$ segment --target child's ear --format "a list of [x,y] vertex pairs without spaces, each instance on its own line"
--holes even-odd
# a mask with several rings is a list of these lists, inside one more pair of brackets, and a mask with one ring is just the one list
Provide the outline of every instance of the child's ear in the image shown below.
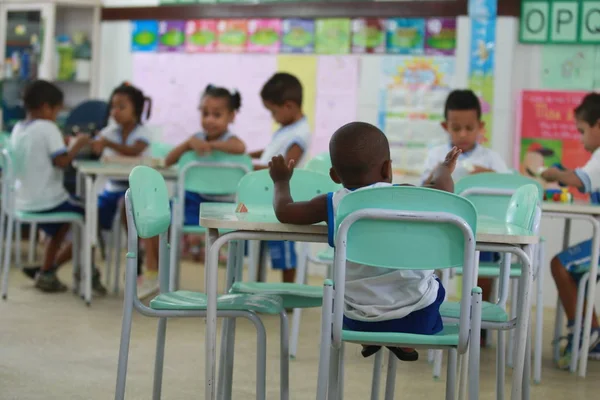
[[387,160],[382,164],[381,171],[381,175],[382,179],[386,181],[391,182],[393,177],[392,167],[392,163],[391,160]]
[[483,120],[479,120],[479,128],[480,130],[484,130],[485,126],[485,122]]
[[440,124],[445,131],[448,131],[448,123],[446,121],[442,121],[444,122],[440,122],[442,123]]
[[341,180],[333,168],[330,168],[330,176],[333,181],[338,184],[340,184],[342,183]]

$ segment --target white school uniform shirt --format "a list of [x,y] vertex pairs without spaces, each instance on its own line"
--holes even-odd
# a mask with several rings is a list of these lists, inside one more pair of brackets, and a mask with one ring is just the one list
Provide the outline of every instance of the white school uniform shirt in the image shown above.
[[[438,297],[439,283],[434,274],[434,270],[396,270],[364,265],[347,261],[346,266],[345,304],[344,311],[345,316],[355,320],[369,322],[376,322],[402,318],[432,304]],[[335,217],[338,206],[342,198],[353,191],[345,188],[328,195],[328,223],[331,243],[335,224]],[[393,186],[388,183],[377,183],[357,190],[381,187]],[[401,251],[397,257],[402,257]]]
[[[494,171],[498,173],[508,173],[510,172],[506,164],[500,155],[494,151],[481,145],[477,144],[474,149],[468,152],[464,152],[460,154],[456,167],[452,175],[453,180],[456,182],[470,174],[466,167],[465,162],[473,165],[477,165]],[[431,148],[426,159],[424,172],[421,178],[422,183],[426,180],[437,166],[445,160],[447,153],[452,149],[451,145],[447,144]]]
[[272,140],[265,148],[259,161],[261,165],[267,165],[273,157],[280,155],[285,156],[288,150],[295,144],[302,148],[303,152],[303,156],[297,162],[296,166],[301,167],[305,159],[307,159],[308,148],[311,134],[310,126],[306,117],[304,117],[294,123],[280,128],[273,136]]
[[575,169],[575,173],[580,179],[584,185],[584,193],[590,193],[600,191],[600,147],[593,152],[591,157],[587,163],[581,168]]
[[[100,132],[100,136],[107,139],[112,142],[132,146],[139,140],[149,144],[152,136],[152,133],[146,126],[139,124],[134,129],[128,136],[125,143],[123,143],[122,136],[122,131],[120,126],[116,125],[109,126],[105,128]],[[104,189],[109,192],[119,192],[126,191],[128,187],[127,181],[121,181],[109,180]],[[117,156],[120,154],[111,148],[105,147],[101,155],[102,156]],[[144,152],[139,156],[148,156],[150,153],[150,146],[148,146]]]
[[45,211],[56,207],[68,199],[69,195],[63,185],[64,173],[62,169],[54,166],[53,162],[54,158],[67,152],[63,135],[53,122],[46,120],[34,120],[18,123],[14,128],[11,135],[10,142],[14,153],[16,185],[16,209],[23,211]]

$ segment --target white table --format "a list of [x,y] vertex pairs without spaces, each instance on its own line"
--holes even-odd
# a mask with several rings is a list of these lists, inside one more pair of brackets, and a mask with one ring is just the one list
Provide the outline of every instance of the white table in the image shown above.
[[[76,187],[77,195],[85,198],[85,219],[86,223],[85,227],[86,231],[84,237],[85,261],[91,263],[91,248],[97,244],[97,234],[98,212],[97,204],[98,190],[96,186],[98,178],[102,177],[107,179],[124,180],[128,180],[129,175],[135,166],[110,163],[105,163],[98,161],[76,161],[72,164],[77,171]],[[162,174],[165,179],[172,180],[177,180],[177,170],[173,168],[165,168],[161,169],[156,169]],[[91,300],[91,288],[83,288],[88,304]]]
[[[221,247],[229,241],[246,240],[286,240],[302,242],[327,242],[327,226],[323,224],[304,226],[279,223],[271,207],[249,207],[249,213],[235,213],[236,204],[214,203],[203,203],[200,209],[200,224],[208,230],[207,253],[205,277],[205,290],[208,300],[205,351],[206,363],[205,400],[216,400],[215,379],[216,375],[216,353],[217,331],[216,314],[218,254]],[[521,260],[523,267],[519,289],[519,311],[517,315],[516,340],[517,356],[514,365],[512,381],[512,400],[519,400],[528,397],[529,379],[523,379],[524,374],[529,375],[528,371],[524,371],[530,311],[530,303],[533,274],[531,261],[533,253],[532,246],[539,242],[539,237],[524,229],[492,219],[480,219],[478,223],[476,239],[478,250],[505,252],[517,255]],[[228,229],[235,231],[219,236],[218,229]]]
[[[576,202],[571,204],[544,202],[542,208],[544,216],[552,218],[561,218],[565,219],[565,226],[563,236],[563,249],[569,248],[569,243],[571,220],[580,220],[587,221],[591,224],[593,229],[592,242],[592,250],[589,273],[590,281],[588,285],[587,300],[587,305],[593,305],[595,300],[596,278],[598,274],[598,263],[600,247],[600,222],[598,219],[600,216],[600,206],[588,204],[590,203]],[[583,329],[583,343],[579,346],[580,335],[577,329],[574,333],[570,371],[577,372],[577,363],[579,360],[579,377],[586,377],[587,364],[593,311],[593,306],[588,306],[585,310]],[[575,322],[575,328],[581,327],[581,314],[577,314]],[[582,302],[584,298],[578,298],[578,303]],[[560,307],[560,299],[557,303],[557,307]],[[578,353],[581,346],[581,354]]]

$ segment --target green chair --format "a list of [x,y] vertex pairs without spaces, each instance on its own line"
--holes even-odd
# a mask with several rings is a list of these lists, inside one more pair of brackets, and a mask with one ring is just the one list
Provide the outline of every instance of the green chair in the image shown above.
[[[11,149],[4,147],[1,152],[1,162],[3,171],[1,208],[0,223],[0,259],[3,255],[3,271],[1,292],[3,300],[7,300],[9,274],[13,232],[13,227],[16,226],[16,244],[20,243],[20,226],[24,223],[33,226],[39,223],[67,223],[72,225],[75,230],[73,245],[73,273],[75,282],[75,274],[80,268],[80,235],[85,232],[83,216],[76,213],[66,212],[45,213],[25,212],[17,210],[15,205],[16,189],[16,180],[18,176],[19,167],[18,163],[23,159]],[[91,283],[92,275],[91,271],[85,271],[85,298],[87,305],[91,304]],[[20,268],[20,246],[16,250],[16,263]],[[2,253],[1,244],[4,244],[4,253]]]
[[150,144],[150,153],[152,157],[164,159],[174,147],[173,145],[166,143],[154,141],[153,140]]
[[321,173],[325,175],[329,175],[331,167],[332,167],[331,160],[330,156],[328,152],[317,155],[309,160],[303,168],[307,170]]
[[[191,150],[182,155],[177,165],[178,171],[177,195],[173,201],[173,222],[171,232],[170,244],[175,249],[179,249],[179,243],[182,234],[204,234],[207,230],[199,225],[188,226],[184,225],[185,192],[189,191],[201,194],[205,196],[214,196],[215,201],[226,201],[233,202],[240,181],[252,168],[252,159],[246,155],[233,155],[215,151],[205,156],[199,156]],[[170,263],[171,267],[170,290],[179,289],[179,252],[175,251],[171,253]]]
[[[468,176],[457,182],[455,186],[455,192],[469,199],[477,207],[479,215],[497,219],[504,220],[511,197],[517,189],[525,185],[533,184],[538,188],[539,202],[543,200],[543,187],[539,182],[530,178],[517,174],[482,173]],[[499,289],[498,304],[505,308],[509,293],[510,280],[514,281],[512,287],[512,294],[511,304],[516,304],[517,280],[521,274],[521,267],[520,263],[510,264],[510,260],[507,255],[501,263],[483,262],[479,265],[479,277],[493,278],[497,283]],[[543,308],[536,309],[536,335],[536,341],[534,361],[534,381],[538,384],[541,380],[542,340]],[[537,288],[536,287],[537,304],[543,304],[543,283],[544,269],[542,263],[544,248],[544,243],[542,239],[538,249],[539,254],[534,272]],[[508,348],[507,364],[512,366],[513,346],[513,333],[511,333]],[[434,377],[439,377],[440,361],[436,360],[434,368]],[[454,271],[457,275],[462,275],[462,268],[458,268]],[[516,310],[513,306],[511,318],[516,317]],[[501,270],[507,271],[501,276]],[[502,263],[503,269],[499,268]]]
[[[334,281],[325,281],[322,320],[320,357],[317,390],[317,400],[342,398],[344,342],[368,345],[448,349],[449,356],[446,398],[453,398],[456,386],[456,372],[457,354],[465,354],[469,349],[469,399],[477,399],[479,395],[479,353],[481,302],[481,290],[473,286],[473,271],[475,267],[475,234],[477,226],[477,213],[475,207],[467,200],[450,193],[423,188],[409,187],[386,187],[360,190],[344,196],[336,210],[335,231],[336,254],[334,264]],[[462,313],[457,325],[445,325],[441,332],[431,335],[396,333],[349,331],[343,328],[344,303],[347,261],[379,268],[394,270],[426,270],[445,269],[463,266],[466,272],[460,305]],[[392,399],[396,372],[396,357],[390,355],[385,399]],[[378,376],[381,351],[379,351],[375,363],[373,384],[378,386]]]
[[[509,202],[504,220],[510,224],[538,233],[541,217],[541,204],[539,200],[539,189],[537,185],[529,184],[517,189]],[[505,363],[505,345],[504,330],[514,330],[516,323],[516,317],[511,320],[506,312],[503,304],[495,304],[483,301],[482,312],[482,328],[498,330],[497,361],[497,399],[504,399]],[[456,322],[462,315],[462,311],[457,302],[445,302],[440,309],[445,322]],[[530,363],[530,354],[526,355],[526,363]],[[536,330],[542,330],[543,326],[537,325]],[[527,340],[532,340],[529,335]],[[536,278],[540,280],[540,275]]]
[[[159,318],[158,326],[153,391],[153,399],[158,400],[161,396],[163,363],[167,318],[178,317],[197,317],[201,318],[206,316],[207,298],[204,293],[185,291],[169,291],[169,247],[167,243],[167,234],[171,218],[167,188],[164,179],[157,171],[145,166],[138,166],[133,169],[129,178],[130,187],[126,194],[126,210],[128,225],[128,246],[123,317],[115,398],[119,400],[124,400],[130,338],[134,309],[146,316]],[[282,398],[287,399],[288,389],[287,319],[280,297],[265,295],[238,295],[226,294],[218,298],[217,304],[218,316],[231,318],[244,317],[251,321],[257,329],[256,399],[264,400],[266,396],[266,334],[265,329],[257,313],[281,315],[281,356],[282,382],[281,390]],[[150,301],[149,308],[138,300],[136,281],[137,275],[138,237],[145,238],[159,236],[159,277],[160,293]],[[230,255],[241,252],[231,245]]]
[[[263,293],[276,294],[282,297],[285,309],[294,308],[292,327],[292,335],[290,341],[290,355],[295,358],[297,346],[301,313],[300,308],[307,308],[320,307],[322,303],[322,287],[305,285],[306,265],[306,257],[298,256],[296,283],[235,282],[231,289],[231,293]],[[267,169],[246,175],[240,182],[237,194],[237,201],[245,204],[250,208],[254,205],[272,207],[274,186]],[[299,169],[294,171],[290,184],[293,200],[298,201],[307,201],[317,196],[338,190],[338,186],[327,175],[307,170]]]

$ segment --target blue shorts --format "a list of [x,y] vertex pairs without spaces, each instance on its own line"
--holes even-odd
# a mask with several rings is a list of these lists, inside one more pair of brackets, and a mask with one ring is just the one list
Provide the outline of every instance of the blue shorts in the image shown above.
[[432,335],[442,331],[443,327],[443,322],[439,309],[445,298],[446,291],[438,279],[439,287],[437,297],[433,303],[422,309],[413,312],[403,318],[376,322],[368,322],[355,320],[345,317],[343,319],[344,329],[356,331],[371,332],[387,332]]
[[[52,213],[65,212],[76,213],[82,215],[86,214],[85,213],[83,204],[78,198],[72,197],[55,207],[51,209],[36,212],[34,213],[41,214]],[[45,224],[39,224],[38,226],[47,236],[53,237],[64,224],[62,223],[47,223]]]
[[480,256],[479,261],[481,262],[492,263],[496,263],[500,261],[500,253],[492,252],[480,252]]
[[120,200],[124,197],[125,191],[112,192],[105,190],[98,197],[98,219],[101,230],[111,230],[115,216],[116,215]]
[[267,243],[271,259],[273,269],[284,270],[295,269],[297,264],[297,256],[295,250],[295,246],[294,242],[286,241],[268,241]]
[[199,212],[201,203],[204,202],[209,201],[199,194],[198,193],[186,191],[185,193],[184,210],[184,226],[199,226]]
[[589,271],[592,251],[592,239],[584,241],[568,248],[560,253],[556,256],[561,263],[568,271],[576,283],[578,283],[584,274]]

